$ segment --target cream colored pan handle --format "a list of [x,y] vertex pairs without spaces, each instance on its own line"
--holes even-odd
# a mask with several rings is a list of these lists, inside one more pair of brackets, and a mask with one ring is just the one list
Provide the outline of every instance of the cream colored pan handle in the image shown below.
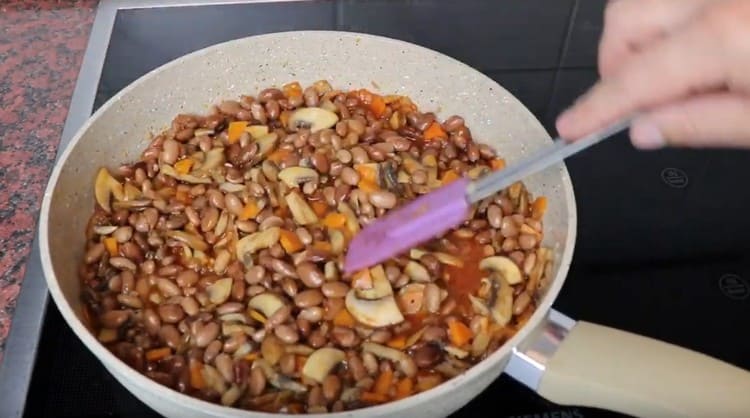
[[537,388],[538,393],[549,400],[559,404],[596,407],[645,418],[686,417],[715,417],[730,418],[750,417],[750,373],[729,364],[684,348],[630,333],[578,320],[569,331],[547,362]]

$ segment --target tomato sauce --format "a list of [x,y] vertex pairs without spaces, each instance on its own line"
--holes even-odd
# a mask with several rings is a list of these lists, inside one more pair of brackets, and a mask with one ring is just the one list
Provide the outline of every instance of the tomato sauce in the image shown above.
[[468,295],[472,294],[476,294],[480,286],[481,280],[486,275],[479,268],[479,264],[484,255],[483,246],[477,243],[472,239],[464,239],[452,237],[451,241],[458,249],[451,252],[451,254],[456,256],[463,261],[463,266],[459,267],[450,265],[445,265],[447,279],[446,288],[450,296],[456,301],[458,310],[465,315],[471,315],[472,310]]

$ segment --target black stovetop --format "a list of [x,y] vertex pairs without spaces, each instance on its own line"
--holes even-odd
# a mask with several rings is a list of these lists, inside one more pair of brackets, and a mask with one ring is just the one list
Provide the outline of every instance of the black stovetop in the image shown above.
[[[746,338],[750,317],[750,288],[744,277],[750,278],[750,241],[745,238],[750,228],[750,218],[743,213],[750,208],[750,190],[739,180],[750,175],[749,152],[669,150],[645,153],[635,152],[624,137],[604,143],[568,162],[578,201],[579,227],[576,252],[570,274],[555,307],[570,316],[624,329],[691,348],[750,369],[750,339]],[[554,116],[595,80],[596,41],[601,28],[602,0],[464,1],[460,7],[448,0],[378,1],[316,1],[128,9],[118,10],[96,95],[95,108],[144,73],[176,57],[214,43],[260,33],[301,29],[338,29],[379,34],[414,42],[451,55],[486,73],[517,96],[551,130]],[[87,416],[148,417],[157,415],[126,391],[79,342],[51,303],[48,307],[26,405],[25,416],[76,417]],[[505,375],[455,416],[478,416],[482,408],[490,407],[499,417],[617,417],[622,415],[586,408],[564,407],[545,401]]]

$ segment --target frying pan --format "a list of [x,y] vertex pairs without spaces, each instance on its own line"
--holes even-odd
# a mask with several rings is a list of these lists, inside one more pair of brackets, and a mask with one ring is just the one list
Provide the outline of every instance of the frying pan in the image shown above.
[[[102,164],[114,169],[122,162],[138,159],[149,133],[162,131],[177,113],[206,112],[209,106],[219,100],[296,80],[305,85],[324,78],[340,89],[375,88],[385,94],[408,94],[423,111],[434,111],[442,118],[456,113],[463,116],[477,139],[493,146],[510,162],[551,142],[541,124],[517,99],[489,78],[458,61],[423,47],[387,38],[347,32],[308,31],[277,33],[236,40],[204,49],[175,60],[143,76],[107,102],[81,128],[63,152],[52,174],[43,199],[39,228],[43,267],[50,293],[69,326],[112,375],[140,400],[167,417],[276,417],[280,415],[250,412],[205,402],[162,386],[133,370],[102,346],[84,325],[77,267],[83,251],[85,226],[92,210],[94,173]],[[563,164],[524,180],[532,193],[547,196],[550,203],[545,219],[545,245],[556,253],[551,276],[539,293],[538,309],[523,328],[496,352],[464,373],[428,391],[394,402],[359,410],[324,415],[338,417],[443,417],[467,404],[504,371],[555,403],[603,408],[641,417],[750,417],[750,374],[741,369],[689,350],[633,334],[569,318],[550,308],[566,278],[573,254],[576,235],[576,206],[572,183]]]

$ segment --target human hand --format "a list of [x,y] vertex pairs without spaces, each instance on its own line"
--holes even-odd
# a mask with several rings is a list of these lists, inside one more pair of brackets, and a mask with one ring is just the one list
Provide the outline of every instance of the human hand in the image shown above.
[[601,80],[556,120],[558,132],[563,138],[578,139],[616,120],[637,112],[638,116],[631,126],[630,132],[633,144],[641,149],[652,149],[667,146],[714,147],[750,147],[750,0],[611,0],[605,13],[605,25],[599,49],[599,67]]

